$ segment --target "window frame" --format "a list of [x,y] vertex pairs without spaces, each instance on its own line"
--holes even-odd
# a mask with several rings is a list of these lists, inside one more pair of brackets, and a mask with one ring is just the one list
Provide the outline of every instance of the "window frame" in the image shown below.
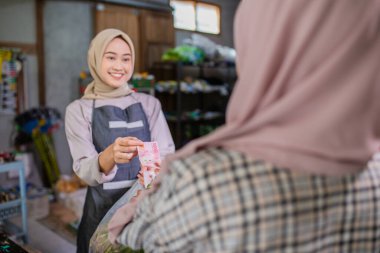
[[[172,1],[181,2],[188,2],[192,4],[194,9],[194,16],[195,28],[194,30],[183,28],[179,28],[175,27],[175,22],[174,7],[172,7],[173,11],[173,24],[175,29],[178,30],[189,32],[199,33],[203,34],[212,35],[221,35],[222,27],[221,21],[222,21],[221,15],[222,11],[221,6],[217,4],[202,1],[194,0],[182,0],[184,1],[178,0],[170,0],[170,5]],[[217,9],[217,15],[218,29],[218,33],[215,33],[199,30],[199,28],[197,16],[197,4],[209,6],[213,7]]]

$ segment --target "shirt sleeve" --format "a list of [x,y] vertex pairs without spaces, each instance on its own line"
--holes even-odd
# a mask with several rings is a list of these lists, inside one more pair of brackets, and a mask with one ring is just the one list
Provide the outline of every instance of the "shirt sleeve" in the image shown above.
[[115,177],[117,169],[115,166],[110,173],[106,175],[100,171],[98,160],[99,155],[95,148],[92,141],[91,130],[91,125],[88,119],[86,119],[84,110],[76,100],[66,108],[65,119],[65,129],[66,135],[73,161],[73,171],[85,182],[92,187],[110,181]]
[[152,141],[157,141],[160,151],[161,158],[163,159],[169,154],[174,153],[175,149],[175,145],[166,120],[161,108],[161,105],[158,99],[151,97],[152,98],[146,106],[146,111],[148,115],[148,120],[150,128]]
[[[193,184],[188,184],[188,179],[192,177],[189,172],[180,177],[173,174],[166,174],[157,192],[142,199],[137,208],[135,216],[133,221],[125,227],[118,237],[117,242],[124,245],[127,245],[133,249],[144,249],[145,252],[190,252],[194,247],[194,242],[205,237],[205,225],[207,222],[207,215],[202,207],[201,202],[197,196],[197,191]],[[178,183],[187,176],[187,186]]]

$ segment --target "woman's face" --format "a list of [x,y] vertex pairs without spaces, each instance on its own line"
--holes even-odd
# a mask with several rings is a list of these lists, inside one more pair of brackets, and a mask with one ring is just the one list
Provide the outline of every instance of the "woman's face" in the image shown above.
[[101,76],[104,82],[113,88],[117,88],[121,86],[127,82],[130,71],[133,71],[132,66],[132,59],[131,50],[129,46],[123,39],[119,38],[114,38],[107,46],[104,52],[101,64]]

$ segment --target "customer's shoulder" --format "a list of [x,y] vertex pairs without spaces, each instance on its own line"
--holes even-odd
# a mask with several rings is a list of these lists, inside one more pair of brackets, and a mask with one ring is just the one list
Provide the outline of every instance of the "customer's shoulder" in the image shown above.
[[209,175],[221,173],[230,173],[231,168],[240,169],[244,169],[248,166],[252,165],[253,160],[242,153],[219,148],[206,148],[189,156],[175,160],[170,165],[179,176],[190,177],[189,173],[194,177],[198,177],[202,178],[206,175]]
[[369,168],[369,169],[374,171],[378,174],[380,174],[380,172],[377,171],[380,171],[380,151],[377,152],[373,154],[371,159],[367,162],[367,168]]
[[206,148],[189,156],[185,158],[184,157],[184,161],[190,161],[196,164],[203,165],[208,164],[212,164],[216,166],[223,166],[233,164],[237,164],[251,159],[244,154],[240,152],[225,149],[221,148]]

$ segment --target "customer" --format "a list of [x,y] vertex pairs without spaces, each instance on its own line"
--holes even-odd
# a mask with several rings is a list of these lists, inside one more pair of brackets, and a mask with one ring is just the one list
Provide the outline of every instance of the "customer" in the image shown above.
[[109,209],[135,182],[140,168],[140,164],[136,155],[136,147],[142,145],[144,141],[157,141],[162,157],[174,152],[174,144],[168,127],[162,112],[160,102],[150,95],[134,92],[130,89],[127,82],[133,74],[135,55],[132,42],[128,35],[116,29],[107,29],[97,34],[92,41],[88,53],[88,62],[91,74],[94,80],[87,88],[83,97],[73,102],[67,107],[65,121],[66,133],[72,156],[74,161],[73,168],[76,174],[89,185],[77,239],[77,252],[88,252],[89,241],[98,224]]
[[186,146],[165,164],[155,191],[148,195],[143,193],[131,203],[121,208],[111,221],[111,241],[118,232],[123,216],[131,216],[137,199],[138,203],[132,222],[125,227],[117,237],[117,242],[136,248],[144,248],[145,252],[341,252],[380,252],[380,165],[365,167],[367,162],[380,145],[380,5],[378,0],[242,0],[238,9],[235,22],[235,39],[238,79],[228,106],[226,124],[217,131]]

